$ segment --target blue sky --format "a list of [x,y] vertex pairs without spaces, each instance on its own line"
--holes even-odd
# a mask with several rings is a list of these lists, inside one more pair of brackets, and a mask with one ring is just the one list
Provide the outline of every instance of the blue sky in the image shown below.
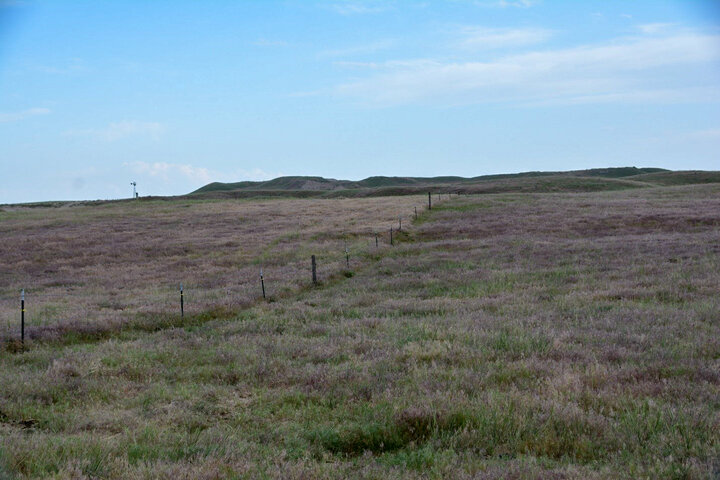
[[673,169],[720,169],[720,1],[668,1],[451,0],[439,1],[305,0],[265,1],[141,2],[0,0],[0,203],[127,197],[134,179],[141,195],[184,194],[212,181],[264,180],[282,175],[315,175],[352,180],[374,175],[434,176],[457,175],[468,176],[534,170],[564,170],[611,166],[655,166]]

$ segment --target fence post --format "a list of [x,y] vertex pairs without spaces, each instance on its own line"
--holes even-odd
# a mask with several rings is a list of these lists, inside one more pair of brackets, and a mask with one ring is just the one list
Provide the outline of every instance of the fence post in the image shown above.
[[390,244],[391,246],[394,245],[393,240],[393,229],[391,226],[390,231]]
[[347,246],[345,247],[346,259],[346,265],[349,270],[349,251]]
[[261,266],[260,271],[260,276],[262,291],[263,299],[267,298],[266,297],[265,289],[264,284],[263,270]]
[[398,218],[399,222],[399,226],[398,231],[401,231],[402,229],[402,218],[400,215]]
[[414,210],[414,219],[417,220],[417,208],[415,205]]
[[432,201],[431,192],[428,192],[428,209],[431,210],[432,208]]
[[312,276],[312,280],[314,285],[317,285],[316,266],[316,259],[315,254],[311,256]]
[[375,245],[377,249],[378,247],[378,235],[379,234],[375,233]]
[[25,328],[25,292],[23,288],[21,291],[21,342],[24,346]]
[[184,296],[183,285],[184,284],[180,283],[180,302],[181,318],[185,317],[184,316]]

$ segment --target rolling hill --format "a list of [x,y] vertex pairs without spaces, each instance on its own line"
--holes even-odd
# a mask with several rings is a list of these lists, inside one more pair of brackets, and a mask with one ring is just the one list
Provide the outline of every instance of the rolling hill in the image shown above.
[[456,176],[422,177],[401,177],[375,176],[356,181],[331,179],[317,176],[289,176],[258,182],[246,181],[234,183],[211,183],[189,194],[193,197],[218,198],[242,198],[263,196],[312,197],[359,197],[414,194],[426,191],[476,194],[481,193],[522,192],[530,193],[608,191],[661,186],[712,183],[720,182],[720,172],[710,171],[672,171],[659,168],[614,167],[560,172],[548,172],[536,171],[508,174],[487,175],[467,178]]

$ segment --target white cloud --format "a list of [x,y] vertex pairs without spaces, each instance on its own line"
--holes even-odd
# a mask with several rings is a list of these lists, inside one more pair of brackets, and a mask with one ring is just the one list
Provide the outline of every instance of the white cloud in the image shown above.
[[165,130],[165,126],[157,122],[127,121],[110,123],[106,128],[98,129],[72,130],[65,132],[66,135],[73,136],[87,136],[94,137],[101,140],[111,142],[130,137],[137,136],[147,136],[157,140]]
[[[665,83],[665,77],[656,75],[658,71],[677,70],[693,64],[714,65],[720,60],[720,35],[685,34],[667,37],[640,37],[604,44],[510,55],[486,62],[471,61],[455,62],[428,59],[374,64],[375,74],[337,86],[333,92],[336,96],[355,98],[378,106],[419,102],[436,102],[456,104],[508,101],[526,103],[542,101],[567,102],[569,98],[587,102],[590,97],[602,98],[606,101],[620,101],[631,96],[640,99],[644,94],[647,101],[661,101],[663,95],[671,94],[675,89],[685,90],[702,87],[702,84],[658,85],[658,77]],[[719,87],[715,86],[709,89],[716,92]]]
[[0,123],[6,123],[20,121],[32,117],[40,115],[45,115],[51,113],[51,110],[46,108],[31,108],[22,111],[16,112],[4,113],[0,112]]
[[464,48],[488,49],[492,49],[521,46],[526,45],[540,43],[546,40],[551,36],[551,31],[538,28],[517,28],[519,29],[505,28],[466,27],[461,30],[461,35],[463,38],[460,43]]
[[287,42],[279,40],[271,40],[263,38],[261,38],[251,43],[256,46],[269,47],[287,46],[288,44]]
[[667,31],[671,27],[675,25],[671,23],[651,23],[647,24],[637,25],[638,30],[645,34],[653,35]]
[[442,65],[442,62],[430,59],[412,59],[410,60],[393,60],[382,62],[363,62],[341,61],[333,62],[334,65],[353,68],[357,68],[374,69],[388,71],[396,70],[400,71],[405,69],[409,70],[416,69],[430,68],[435,66]]
[[537,4],[539,0],[500,0],[497,5],[504,8],[507,7],[515,7],[528,8]]
[[180,176],[203,183],[208,183],[212,181],[213,175],[207,168],[197,167],[187,164],[178,164],[162,162],[146,163],[148,162],[137,161],[139,162],[126,163],[122,165],[130,168],[134,173],[142,175],[147,175],[151,177],[158,177],[166,181],[170,181],[172,177]]
[[318,53],[318,57],[328,57],[333,58],[369,54],[390,48],[394,45],[394,41],[388,39],[365,44],[344,48],[324,50]]
[[704,140],[720,140],[720,128],[711,128],[690,133],[686,136],[691,139]]
[[31,70],[47,74],[64,75],[69,75],[86,72],[91,70],[83,59],[79,58],[72,58],[65,61],[54,65],[32,64],[28,66]]
[[109,141],[117,140],[131,136],[141,135],[146,135],[156,139],[166,129],[163,125],[157,122],[122,121],[122,122],[111,123],[108,127],[100,132],[100,135]]
[[505,0],[485,1],[481,1],[483,0],[474,2],[476,5],[485,7],[508,8],[508,7],[517,8],[528,8],[538,4],[540,0]]
[[134,173],[138,175],[143,175],[169,183],[180,181],[189,181],[194,185],[200,186],[213,182],[234,182],[250,180],[255,181],[267,180],[282,175],[268,173],[259,168],[255,168],[248,170],[240,169],[236,169],[230,172],[223,172],[210,169],[203,167],[199,167],[188,164],[157,162],[150,163],[141,161],[124,163],[123,166],[129,168]]
[[391,9],[392,5],[386,1],[373,1],[369,0],[365,1],[357,1],[349,0],[347,1],[333,3],[328,6],[331,10],[339,14],[344,15],[371,14],[376,14]]

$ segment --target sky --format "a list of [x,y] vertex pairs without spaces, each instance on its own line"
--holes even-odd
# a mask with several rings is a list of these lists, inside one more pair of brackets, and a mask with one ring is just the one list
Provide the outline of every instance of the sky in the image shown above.
[[428,0],[138,1],[0,0],[0,203],[119,198],[130,197],[134,180],[141,196],[185,194],[213,181],[264,180],[286,175],[311,175],[354,180],[376,175],[399,176],[478,175],[530,171],[567,170],[615,166],[660,167],[677,170],[720,170],[720,3],[716,0],[436,0]]

